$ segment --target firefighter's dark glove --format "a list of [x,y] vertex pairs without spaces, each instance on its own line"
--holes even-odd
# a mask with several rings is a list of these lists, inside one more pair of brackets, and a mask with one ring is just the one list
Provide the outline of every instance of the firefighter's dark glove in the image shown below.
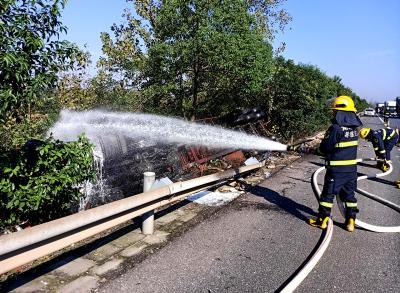
[[312,147],[308,147],[308,146],[303,145],[299,148],[298,152],[302,153],[303,154],[314,154],[316,151],[316,149]]
[[303,154],[307,154],[314,153],[315,151],[315,149],[307,146],[303,144],[300,144],[296,145],[288,145],[287,151],[294,151]]

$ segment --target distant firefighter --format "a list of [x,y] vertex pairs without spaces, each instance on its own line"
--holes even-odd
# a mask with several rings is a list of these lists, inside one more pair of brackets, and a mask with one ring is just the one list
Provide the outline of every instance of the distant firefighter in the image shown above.
[[389,167],[389,163],[391,163],[391,152],[394,146],[399,140],[399,129],[394,130],[388,127],[376,130],[372,130],[371,128],[362,128],[359,133],[360,138],[365,139],[368,141],[372,142],[373,147],[377,158],[381,159],[383,161],[378,161],[377,167],[383,171],[387,171]]

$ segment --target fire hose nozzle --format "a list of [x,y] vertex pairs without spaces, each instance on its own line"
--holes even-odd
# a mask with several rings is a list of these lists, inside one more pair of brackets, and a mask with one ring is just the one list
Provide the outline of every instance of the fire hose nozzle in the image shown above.
[[306,146],[303,144],[297,144],[295,145],[288,145],[287,147],[287,151],[293,151],[297,152],[301,154],[309,154],[316,153],[317,151],[315,148]]
[[291,145],[287,145],[287,151],[294,151],[295,149],[295,147]]
[[299,144],[291,145],[287,145],[287,151],[296,151],[296,152],[300,151],[301,148],[303,144],[301,143],[297,143]]

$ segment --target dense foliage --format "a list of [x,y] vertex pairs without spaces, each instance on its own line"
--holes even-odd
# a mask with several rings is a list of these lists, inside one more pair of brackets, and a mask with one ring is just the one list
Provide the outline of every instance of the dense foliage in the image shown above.
[[[120,87],[131,89],[137,102],[129,104],[137,106],[136,110],[181,116],[190,119],[220,115],[242,106],[253,104],[253,99],[264,86],[272,68],[272,47],[267,40],[272,40],[276,31],[283,28],[290,18],[286,11],[278,8],[282,0],[264,1],[246,1],[242,0],[226,1],[191,1],[185,0],[163,1],[149,1],[139,0],[133,2],[134,12],[127,10],[124,14],[126,21],[120,25],[114,24],[111,29],[114,37],[107,33],[101,35],[104,56],[99,60],[100,76],[111,76],[102,80],[114,82],[113,89]],[[115,105],[113,95],[109,104]]]
[[154,33],[155,39],[149,48],[144,87],[152,102],[152,107],[163,113],[182,116],[192,120],[199,117],[210,116],[213,112],[224,114],[235,109],[237,104],[250,105],[252,99],[263,87],[269,75],[272,64],[272,48],[263,38],[255,18],[248,13],[249,7],[244,0],[231,0],[221,5],[220,1],[183,1],[172,1],[167,5],[161,6],[155,21]]
[[[57,83],[57,73],[61,70],[66,70],[76,58],[79,51],[76,46],[66,41],[57,40],[58,35],[66,30],[58,19],[66,1],[27,0],[21,1],[8,0],[0,2],[0,118],[0,122],[3,122],[21,108],[27,108],[39,100],[44,98],[42,94]],[[22,110],[19,114],[25,114]]]
[[182,0],[166,1],[134,1],[134,13],[128,10],[124,14],[126,21],[120,25],[114,24],[112,28],[113,36],[107,33],[101,35],[104,54],[98,64],[100,72],[91,82],[85,91],[96,92],[96,97],[103,97],[99,105],[120,109],[121,105],[125,109],[180,116],[189,119],[220,116],[239,108],[257,105],[262,105],[266,108],[275,130],[286,139],[306,135],[325,126],[330,117],[326,105],[328,99],[340,94],[352,95],[361,111],[367,103],[342,84],[339,77],[329,77],[315,66],[298,64],[280,57],[272,58],[272,49],[270,43],[278,29],[283,29],[290,19],[286,11],[278,8],[283,1],[246,1],[242,0],[228,1],[195,1]]
[[18,223],[30,219],[31,223],[36,223],[63,215],[78,201],[80,195],[77,184],[92,177],[92,148],[86,139],[80,138],[78,142],[64,143],[50,139],[43,144],[37,147],[37,152],[23,145],[31,138],[43,138],[48,128],[58,115],[59,102],[54,98],[60,72],[74,68],[80,69],[82,59],[87,58],[75,44],[57,39],[60,33],[64,33],[66,29],[59,20],[61,13],[66,1],[62,0],[0,0],[0,172],[0,227]]
[[78,205],[81,194],[79,190],[79,184],[87,180],[93,179],[95,175],[93,168],[92,146],[87,139],[82,136],[77,141],[65,143],[50,138],[45,141],[30,141],[20,150],[1,154],[0,159],[0,228],[22,223],[27,220],[34,224],[53,219],[70,213],[72,209]]
[[291,60],[286,60],[282,57],[275,58],[275,69],[271,79],[266,90],[264,98],[265,106],[276,130],[286,139],[300,137],[311,134],[324,127],[329,123],[331,117],[330,110],[330,104],[333,98],[342,95],[347,95],[353,98],[357,107],[361,110],[368,106],[368,103],[360,98],[348,88],[341,83],[340,78],[336,76],[332,78],[328,76],[315,66],[302,64],[296,64]]

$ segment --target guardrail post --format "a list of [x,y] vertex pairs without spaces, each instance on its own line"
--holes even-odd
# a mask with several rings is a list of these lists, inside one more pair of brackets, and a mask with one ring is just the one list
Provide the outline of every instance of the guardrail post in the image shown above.
[[[153,210],[142,215],[142,221],[143,219],[142,226],[142,233],[146,235],[150,235],[154,233],[154,210]],[[142,174],[144,175],[143,185],[143,192],[145,192],[151,190],[152,186],[155,181],[155,173],[153,172],[146,172]]]

